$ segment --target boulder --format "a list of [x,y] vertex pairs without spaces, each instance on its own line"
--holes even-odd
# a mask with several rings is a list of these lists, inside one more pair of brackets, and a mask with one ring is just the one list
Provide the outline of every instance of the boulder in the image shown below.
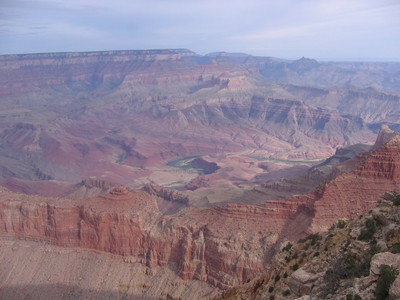
[[301,296],[306,295],[310,293],[317,280],[323,276],[323,273],[312,273],[307,271],[303,268],[300,268],[291,275],[288,281],[288,285],[291,291],[295,294],[299,296]]
[[370,270],[370,274],[376,275],[380,275],[380,269],[381,265],[388,265],[400,270],[400,254],[395,254],[388,252],[383,252],[377,254],[372,257]]
[[392,284],[389,291],[389,300],[391,300],[400,299],[400,276],[397,276],[397,277],[393,283]]

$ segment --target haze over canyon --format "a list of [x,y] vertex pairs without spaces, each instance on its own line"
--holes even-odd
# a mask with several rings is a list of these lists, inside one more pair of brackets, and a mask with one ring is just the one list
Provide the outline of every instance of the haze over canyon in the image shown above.
[[[321,62],[308,58],[293,60],[219,52],[202,56],[184,49],[0,55],[0,239],[1,257],[0,298],[19,299],[28,296],[43,299],[99,298],[105,299],[197,299],[216,296],[220,291],[251,280],[269,267],[282,243],[299,239],[308,234],[328,230],[339,218],[356,218],[374,208],[380,195],[389,190],[399,190],[400,136],[396,131],[400,129],[400,63],[366,62]],[[28,263],[25,258],[30,255],[33,261]]]

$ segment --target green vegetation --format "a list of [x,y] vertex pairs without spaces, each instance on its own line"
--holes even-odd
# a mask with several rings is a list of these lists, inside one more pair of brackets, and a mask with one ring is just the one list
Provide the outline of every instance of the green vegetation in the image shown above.
[[357,277],[369,276],[370,265],[372,257],[377,253],[380,252],[380,248],[376,245],[376,239],[370,243],[369,251],[360,256],[355,256],[349,253],[344,254],[342,258],[338,261],[338,270],[335,272],[340,275],[340,279],[347,279]]
[[305,243],[307,239],[306,238],[302,238],[298,240],[298,243]]
[[343,220],[339,220],[337,223],[337,228],[345,228],[346,224],[347,223]]
[[[370,265],[372,256],[380,251],[379,247],[377,245],[376,240],[372,240],[370,244],[369,250],[361,255],[357,255],[349,252],[344,253],[332,262],[332,268],[328,269],[324,277],[326,294],[333,293],[336,291],[339,286],[341,279],[351,279],[351,278],[368,276],[369,274]],[[355,296],[351,295],[353,300],[360,299]]]
[[397,243],[393,244],[393,246],[391,252],[395,254],[396,254],[400,253],[400,243]]
[[396,206],[400,206],[400,195],[396,195],[393,199],[394,200],[392,200],[394,205]]
[[275,296],[273,295],[272,294],[269,298],[269,300],[275,300]]
[[275,282],[278,282],[281,278],[279,274],[275,277]]
[[365,223],[365,228],[362,229],[359,236],[358,235],[358,240],[365,241],[371,240],[376,232],[376,223],[375,221],[371,219],[367,219]]
[[318,233],[313,234],[309,235],[307,239],[311,241],[310,244],[310,245],[314,245],[318,242],[317,241],[322,239],[321,235]]
[[285,297],[290,295],[291,293],[289,289],[288,289],[282,292],[283,297],[284,295]]
[[339,267],[338,269],[336,266],[339,261],[335,261],[337,262],[334,262],[333,267],[327,270],[324,277],[326,294],[332,293],[336,291],[339,285],[340,279],[340,274],[334,272],[333,268],[336,270],[339,271]]
[[347,294],[346,296],[346,300],[353,300],[353,294]]
[[284,251],[288,251],[292,248],[293,244],[289,243],[282,249]]
[[274,291],[274,287],[272,286],[270,286],[268,290],[269,293],[272,293]]
[[292,265],[290,268],[294,271],[296,271],[299,267],[300,266],[296,263],[297,264]]
[[398,273],[395,268],[392,267],[387,265],[381,265],[380,270],[381,275],[380,276],[377,282],[377,284],[374,292],[375,298],[377,300],[381,300],[388,299],[390,287],[396,278],[398,274]]
[[354,294],[347,294],[346,296],[346,300],[362,300],[361,296],[357,295],[359,294],[352,295]]
[[358,277],[368,276],[369,272],[370,264],[370,258],[368,259],[357,260],[356,258],[349,254],[346,254],[343,260],[344,264],[344,271],[342,274],[341,279],[351,278]]

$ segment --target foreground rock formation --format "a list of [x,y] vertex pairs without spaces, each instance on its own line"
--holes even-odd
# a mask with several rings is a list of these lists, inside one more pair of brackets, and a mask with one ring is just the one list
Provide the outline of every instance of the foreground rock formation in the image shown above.
[[400,267],[400,196],[395,192],[387,192],[379,200],[377,206],[366,215],[348,221],[339,220],[325,233],[318,233],[310,235],[293,243],[287,243],[282,246],[279,253],[275,257],[269,270],[255,279],[239,287],[235,287],[212,299],[216,300],[229,299],[253,300],[264,299],[368,299],[399,299]]
[[[184,197],[170,193],[166,190],[148,187],[146,191],[130,191],[123,187],[115,187],[109,194],[87,199],[75,199],[47,198],[14,193],[4,189],[0,189],[0,234],[2,238],[29,240],[53,244],[64,247],[83,248],[97,250],[125,257],[131,262],[140,263],[150,268],[169,266],[183,279],[205,281],[216,287],[225,288],[248,281],[267,267],[282,240],[295,240],[309,233],[328,229],[337,219],[355,217],[368,211],[375,206],[377,197],[388,190],[397,190],[400,183],[399,169],[400,159],[400,136],[384,126],[372,151],[357,155],[350,163],[355,164],[350,172],[341,174],[311,194],[301,195],[279,201],[269,201],[257,205],[231,204],[209,208],[203,207],[190,207]],[[168,210],[165,202],[178,204],[172,210]]]

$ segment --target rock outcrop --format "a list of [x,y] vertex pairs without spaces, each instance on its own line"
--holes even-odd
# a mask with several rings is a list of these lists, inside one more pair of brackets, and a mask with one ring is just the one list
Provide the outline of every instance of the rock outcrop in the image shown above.
[[[387,192],[378,200],[377,207],[363,217],[347,221],[339,220],[325,233],[318,233],[310,235],[293,243],[286,242],[275,257],[271,267],[255,279],[238,287],[233,288],[223,292],[213,300],[231,299],[249,300],[270,299],[383,299],[398,299],[400,272],[400,243],[393,243],[391,236],[386,234],[389,228],[400,226],[400,203],[395,201],[396,197],[400,197],[397,193]],[[384,274],[381,272],[390,272],[389,276]],[[381,220],[386,220],[382,224]],[[382,285],[382,275],[384,281]],[[392,279],[390,283],[388,278]]]

